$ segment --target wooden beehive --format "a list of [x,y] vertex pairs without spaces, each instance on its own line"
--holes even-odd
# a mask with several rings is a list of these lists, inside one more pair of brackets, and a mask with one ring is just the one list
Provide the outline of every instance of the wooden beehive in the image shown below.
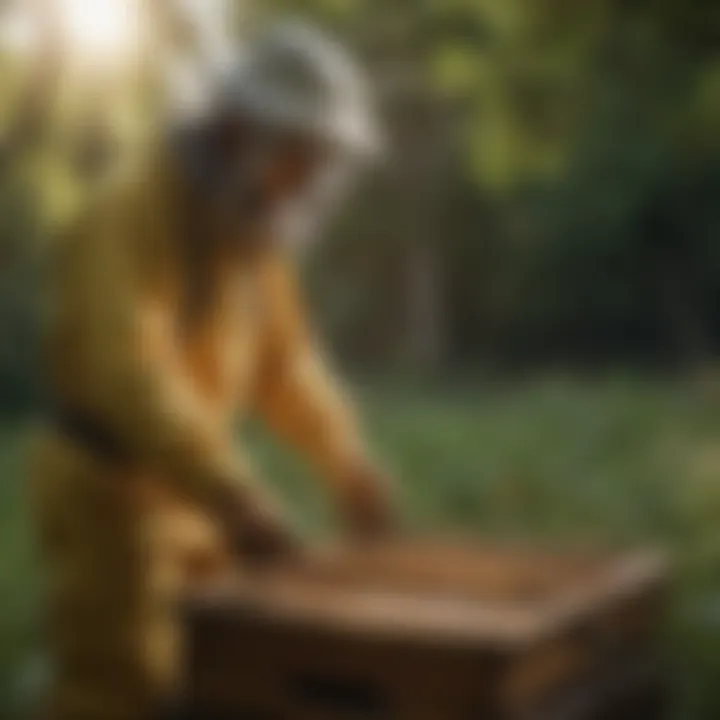
[[288,568],[230,579],[193,596],[188,604],[190,717],[211,720],[305,720],[360,719],[443,720],[516,719],[549,720],[641,720],[661,717],[663,686],[655,637],[664,597],[665,571],[661,559],[647,554],[597,557],[582,557],[454,544],[409,543],[350,550],[308,560]]

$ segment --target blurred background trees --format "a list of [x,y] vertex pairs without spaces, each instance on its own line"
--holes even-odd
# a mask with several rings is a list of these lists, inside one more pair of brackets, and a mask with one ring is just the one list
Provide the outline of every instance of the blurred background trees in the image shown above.
[[[390,351],[432,367],[491,361],[499,366],[620,361],[684,364],[706,361],[717,345],[717,208],[719,140],[715,130],[720,112],[720,19],[717,8],[701,3],[665,2],[462,1],[438,0],[434,2],[321,3],[324,22],[333,22],[370,56],[384,98],[392,136],[390,168],[375,181],[392,212],[377,209],[371,226],[356,242],[369,254],[398,249],[386,292],[379,291],[377,278],[366,278],[378,307],[364,307],[368,323],[397,314],[380,309],[407,307],[396,333],[381,333],[379,357]],[[362,222],[362,209],[351,220]]]
[[[28,371],[37,287],[26,279],[40,239],[82,206],[82,171],[105,150],[124,151],[128,128],[155,118],[173,50],[199,68],[231,38],[222,31],[234,22],[240,41],[259,22],[285,11],[315,19],[332,29],[365,59],[378,93],[388,132],[388,155],[307,262],[320,323],[343,360],[358,367],[444,373],[483,367],[531,369],[549,364],[587,367],[619,362],[685,368],[708,362],[720,340],[720,134],[720,9],[698,0],[586,0],[319,0],[253,3],[168,1],[151,5],[156,14],[144,23],[144,47],[125,68],[88,72],[89,57],[73,54],[48,22],[43,27],[44,65],[14,51],[6,33],[0,61],[0,116],[6,117],[0,193],[0,294],[0,399],[22,395],[20,377]],[[47,20],[54,0],[34,0]]]

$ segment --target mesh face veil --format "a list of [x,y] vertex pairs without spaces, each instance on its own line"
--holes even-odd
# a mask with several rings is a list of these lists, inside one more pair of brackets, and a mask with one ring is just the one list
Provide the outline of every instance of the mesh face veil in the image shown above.
[[[379,149],[379,136],[364,75],[340,45],[305,24],[291,23],[275,28],[244,53],[217,84],[214,99],[209,102],[206,118],[222,118],[231,135],[234,121],[243,135],[238,143],[232,142],[196,152],[193,161],[195,175],[200,178],[211,201],[226,215],[263,223],[264,229],[277,240],[298,247],[305,247],[347,193],[354,175]],[[301,156],[300,168],[308,157],[311,171],[299,174],[304,179],[283,193],[268,193],[263,176],[270,167],[289,165],[292,174],[298,148]]]

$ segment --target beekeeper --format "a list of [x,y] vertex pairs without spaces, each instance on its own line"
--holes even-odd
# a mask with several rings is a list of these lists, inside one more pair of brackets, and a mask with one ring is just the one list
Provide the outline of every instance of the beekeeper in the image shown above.
[[179,691],[179,636],[176,609],[178,595],[192,574],[216,571],[239,556],[247,563],[277,559],[296,553],[299,544],[286,518],[232,438],[238,415],[259,414],[274,432],[304,453],[324,479],[347,527],[362,538],[381,533],[392,523],[385,483],[365,448],[344,395],[324,363],[305,322],[293,274],[294,258],[339,185],[377,151],[378,138],[363,77],[341,47],[311,27],[294,24],[273,29],[239,62],[225,72],[205,113],[189,122],[172,124],[143,165],[101,193],[61,246],[53,271],[51,320],[48,335],[48,380],[52,396],[52,421],[42,438],[34,487],[48,598],[48,624],[54,681],[48,707],[50,720],[137,720],[159,716]]

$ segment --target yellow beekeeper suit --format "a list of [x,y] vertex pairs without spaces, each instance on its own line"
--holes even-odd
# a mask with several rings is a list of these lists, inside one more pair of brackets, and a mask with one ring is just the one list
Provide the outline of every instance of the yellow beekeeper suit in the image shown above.
[[[225,230],[205,220],[169,154],[159,153],[143,172],[122,183],[96,203],[61,246],[54,274],[48,350],[50,385],[56,403],[79,410],[96,419],[120,441],[126,456],[117,461],[51,427],[42,438],[34,488],[47,581],[49,633],[54,675],[50,706],[51,720],[139,720],[151,712],[160,697],[173,692],[177,678],[177,628],[172,605],[202,545],[215,560],[221,557],[222,535],[203,511],[216,485],[243,475],[243,459],[232,446],[232,426],[237,414],[256,409],[274,430],[307,452],[327,479],[340,478],[361,455],[357,434],[342,399],[309,340],[282,251],[245,242],[223,242]],[[203,252],[188,253],[200,241]]]

